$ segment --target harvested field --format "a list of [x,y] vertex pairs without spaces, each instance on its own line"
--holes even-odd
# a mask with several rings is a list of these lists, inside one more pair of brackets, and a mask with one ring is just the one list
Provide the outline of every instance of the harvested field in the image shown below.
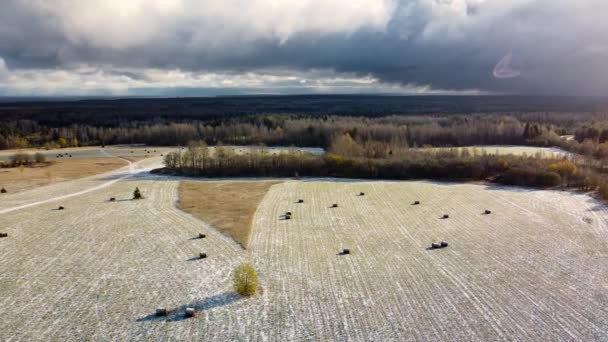
[[65,159],[54,161],[40,165],[35,165],[30,167],[18,168],[0,168],[0,186],[5,187],[11,193],[19,192],[50,184],[75,179],[81,178],[114,170],[126,166],[127,162],[118,158],[112,157],[97,157],[95,158],[85,158]]
[[[231,239],[176,207],[180,179],[143,172],[160,164],[160,158],[154,158],[111,173],[9,195],[0,205],[0,225],[10,238],[0,239],[0,340],[28,341],[43,340],[79,341],[218,340],[322,340],[433,341],[456,340],[491,341],[608,340],[608,208],[589,197],[565,192],[537,191],[466,184],[455,185],[420,182],[293,181],[272,185],[255,213],[252,238],[247,252]],[[254,262],[263,290],[253,298],[241,298],[232,292],[231,270],[242,262]],[[426,250],[432,242],[449,241],[447,249]],[[143,191],[145,200],[129,200],[136,185]],[[195,308],[196,317],[185,319],[185,308]],[[156,316],[156,308],[167,308],[167,316]],[[276,219],[290,210],[293,220]],[[450,220],[436,219],[449,211]],[[202,229],[207,238],[195,239]],[[69,210],[52,211],[61,204]],[[492,215],[483,215],[485,209],[492,209]],[[339,208],[329,208],[332,203],[339,203]],[[201,261],[200,252],[209,256]],[[106,201],[116,195],[117,202]],[[354,196],[364,190],[365,196]]]
[[[275,317],[287,309],[287,315],[274,324],[286,327],[278,331],[277,339],[282,340],[298,337],[308,340],[469,340],[484,341],[507,340],[547,341],[568,340],[608,340],[608,236],[606,207],[588,197],[564,192],[534,191],[473,185],[451,185],[422,182],[289,182],[272,187],[256,214],[253,237],[250,247],[272,299],[269,303],[269,317]],[[299,220],[275,221],[275,217],[289,208]],[[449,248],[426,250],[433,241],[449,241]],[[292,206],[293,201],[300,197],[308,199],[304,205]],[[494,209],[493,215],[482,215],[481,206]],[[436,220],[444,211],[451,213],[449,220]],[[344,247],[350,249],[350,255],[336,256]],[[328,203],[339,202],[340,208],[328,209]],[[356,197],[351,194],[364,190],[366,197]],[[416,206],[409,205],[417,198],[424,204]]]
[[246,249],[251,236],[252,220],[258,206],[270,187],[278,183],[270,181],[247,181],[227,182],[205,181],[182,181],[179,187],[179,208],[200,219],[221,232],[231,237]]
[[[0,215],[0,226],[5,227],[11,239],[0,239],[0,307],[4,313],[0,324],[0,340],[31,341],[112,341],[151,340],[170,337],[179,340],[187,340],[196,336],[220,339],[221,327],[213,336],[203,324],[205,319],[214,319],[214,308],[231,308],[245,301],[232,294],[230,273],[234,266],[248,260],[246,253],[231,239],[208,227],[205,240],[190,240],[204,224],[175,207],[179,181],[143,173],[134,175],[93,191],[61,200],[68,210],[64,212],[56,211],[57,202],[46,203]],[[121,172],[90,179],[62,183],[72,191],[93,185],[98,186],[114,181]],[[182,321],[185,307],[196,307],[200,320]],[[45,191],[35,190],[13,196],[12,204],[25,204],[26,194],[34,192],[45,198]],[[147,198],[139,201],[128,200],[135,186],[139,186]],[[160,322],[156,320],[156,307],[166,307],[171,313]],[[192,261],[203,249],[210,257],[203,262]],[[111,195],[117,195],[118,202],[106,202]]]

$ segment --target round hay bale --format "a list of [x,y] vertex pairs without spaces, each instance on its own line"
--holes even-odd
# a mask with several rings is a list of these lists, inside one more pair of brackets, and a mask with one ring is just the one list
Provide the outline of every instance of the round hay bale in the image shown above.
[[348,249],[343,249],[342,254],[344,255],[348,255],[350,254],[350,250]]
[[205,253],[200,253],[199,256],[200,259],[205,259],[207,258],[207,254]]
[[304,203],[304,200],[303,199],[299,199],[298,202],[299,203]]
[[448,219],[449,217],[449,215],[447,214],[445,214],[441,217],[444,219]]
[[484,214],[488,215],[492,213],[490,210],[486,210],[485,209]]
[[111,197],[110,200],[110,202],[112,202],[116,201],[116,198],[115,197]]
[[8,233],[0,233],[0,238],[4,238],[8,237]]
[[157,308],[155,312],[155,316],[160,317],[167,316],[168,314],[168,310],[165,308]]
[[416,201],[412,204],[415,205],[419,205],[420,203],[420,201]]
[[0,193],[4,193],[2,194],[7,193],[7,191],[4,187],[0,189]]
[[186,308],[185,313],[185,317],[187,318],[191,318],[196,316],[196,310],[193,308]]
[[334,204],[333,203],[332,208],[337,208],[338,206],[338,204]]
[[445,241],[441,241],[440,243],[440,247],[443,248],[448,247],[448,242]]
[[206,238],[206,234],[201,233],[200,232],[198,236],[201,240],[202,239]]
[[436,249],[441,248],[441,243],[432,243],[431,246],[432,249]]
[[58,210],[63,210],[66,208],[64,206],[60,206],[59,205]]
[[365,196],[365,193],[364,192],[360,192],[359,195],[360,196]]
[[290,215],[286,215],[285,218],[285,220],[291,220],[291,216]]

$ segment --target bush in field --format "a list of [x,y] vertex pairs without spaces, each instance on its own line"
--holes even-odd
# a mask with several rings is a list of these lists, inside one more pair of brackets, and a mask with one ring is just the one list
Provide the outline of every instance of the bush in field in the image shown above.
[[604,200],[608,200],[608,184],[604,183],[603,183],[599,185],[598,191],[600,195]]
[[133,199],[142,199],[143,197],[143,196],[139,188],[137,186],[133,193]]
[[236,267],[234,271],[234,287],[235,291],[241,295],[246,296],[251,296],[255,294],[257,290],[258,284],[257,274],[252,264],[248,263],[243,263]]
[[548,171],[558,173],[562,178],[566,179],[570,177],[575,174],[576,174],[577,170],[577,169],[576,165],[568,160],[563,160],[552,164],[548,167]]
[[548,187],[552,187],[560,185],[562,183],[562,179],[560,175],[558,173],[549,171],[543,173],[538,176],[537,181],[540,186]]
[[17,153],[10,157],[10,163],[12,167],[15,167],[29,164],[31,161],[31,156],[25,153]]
[[46,156],[44,154],[40,153],[36,153],[34,157],[36,163],[42,163],[46,162]]

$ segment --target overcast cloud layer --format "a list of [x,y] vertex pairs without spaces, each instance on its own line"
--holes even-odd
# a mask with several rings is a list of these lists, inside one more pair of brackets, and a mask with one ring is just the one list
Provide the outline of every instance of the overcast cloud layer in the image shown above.
[[608,95],[608,21],[603,18],[608,11],[608,1],[596,0],[248,0],[1,0],[0,5],[0,95],[81,95],[85,94],[152,95],[263,93],[460,93],[471,94],[494,93],[597,95]]

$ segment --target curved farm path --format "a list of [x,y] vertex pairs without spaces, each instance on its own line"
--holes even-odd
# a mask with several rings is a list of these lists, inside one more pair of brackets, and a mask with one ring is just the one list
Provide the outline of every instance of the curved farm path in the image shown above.
[[[253,234],[248,252],[212,228],[176,208],[178,178],[152,175],[145,171],[160,164],[160,158],[150,158],[111,173],[58,184],[10,196],[0,206],[0,227],[10,235],[0,241],[0,341],[66,340],[116,341],[180,340],[323,341],[327,340],[424,341],[462,340],[489,341],[608,340],[608,207],[588,197],[571,193],[418,182],[290,181],[272,186],[255,214]],[[231,272],[236,264],[252,259],[259,271],[263,293],[245,300],[231,293]],[[425,250],[432,240],[449,240],[449,249]],[[153,317],[155,307],[175,309],[166,319]],[[199,311],[196,319],[183,319],[184,307],[194,307]],[[136,185],[144,192],[144,201],[129,200]],[[287,210],[293,213],[292,221],[279,219]],[[197,260],[198,252],[207,252],[209,259]],[[350,256],[336,255],[344,248],[351,249]],[[207,239],[192,239],[200,232],[206,232]],[[451,216],[446,221],[438,218],[445,213]],[[486,208],[493,211],[491,215],[481,215]],[[410,205],[415,199],[423,202],[418,206]],[[52,210],[62,204],[65,211]]]
[[146,173],[154,169],[162,166],[162,160],[159,158],[151,158],[136,162],[131,161],[120,157],[114,157],[123,160],[128,164],[125,167],[112,171],[79,179],[52,184],[38,189],[23,192],[12,195],[7,195],[3,196],[3,200],[0,204],[0,214],[4,214],[19,210],[86,194],[90,192],[108,187],[117,182],[134,176],[138,174]]

